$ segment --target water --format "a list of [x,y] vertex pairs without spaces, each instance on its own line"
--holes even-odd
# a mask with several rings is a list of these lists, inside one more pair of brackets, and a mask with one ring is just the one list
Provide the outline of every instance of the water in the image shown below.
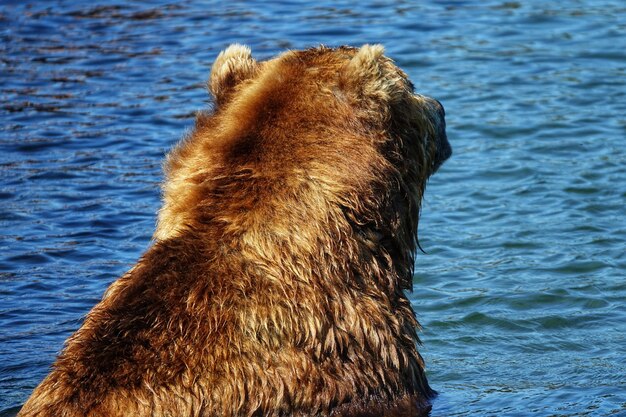
[[420,228],[421,244],[429,254],[418,254],[412,302],[424,327],[421,336],[431,384],[440,392],[430,416],[585,416],[626,415],[626,7],[621,1],[542,1],[334,2],[171,2],[95,2],[87,6],[71,1],[26,2],[4,0],[0,6],[0,254],[0,411],[20,406],[44,375],[66,337],[78,327],[82,316],[98,301],[105,288],[148,247],[159,202],[160,165],[165,152],[192,124],[194,111],[209,105],[204,85],[214,56],[231,42],[247,43],[258,58],[267,58],[287,48],[380,42],[414,81],[418,91],[440,99],[448,110],[448,133],[456,154],[429,182]]

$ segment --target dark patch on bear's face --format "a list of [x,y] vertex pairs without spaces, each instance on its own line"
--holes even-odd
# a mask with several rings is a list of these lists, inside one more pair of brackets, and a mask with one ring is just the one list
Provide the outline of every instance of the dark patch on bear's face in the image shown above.
[[431,127],[430,134],[430,147],[435,151],[431,153],[428,176],[433,175],[452,154],[452,148],[448,140],[446,130],[445,110],[442,104],[437,100],[430,97],[419,94],[414,94],[419,106],[426,109],[424,113]]
[[435,122],[436,130],[436,150],[432,173],[435,173],[438,169],[452,154],[452,149],[450,144],[448,141],[446,132],[445,109],[441,103],[437,99],[432,99],[435,103],[437,108],[436,115],[438,120]]

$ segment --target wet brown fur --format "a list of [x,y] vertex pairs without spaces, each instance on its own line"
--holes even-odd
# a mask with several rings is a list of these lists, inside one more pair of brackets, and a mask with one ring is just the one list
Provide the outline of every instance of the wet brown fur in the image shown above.
[[256,62],[245,47],[234,45],[218,56],[208,85],[215,98],[216,110],[198,115],[195,129],[167,157],[164,199],[153,245],[130,271],[110,286],[101,302],[88,314],[82,327],[70,338],[51,371],[24,406],[19,416],[355,416],[426,416],[433,393],[425,379],[423,360],[416,349],[418,324],[404,291],[411,288],[419,209],[426,179],[449,154],[444,128],[443,110],[434,100],[414,94],[405,74],[392,64],[379,46],[324,48],[288,52],[270,61]]

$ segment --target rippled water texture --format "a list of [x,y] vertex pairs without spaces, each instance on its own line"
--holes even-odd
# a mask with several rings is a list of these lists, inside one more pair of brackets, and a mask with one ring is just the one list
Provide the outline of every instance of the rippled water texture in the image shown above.
[[160,165],[165,151],[192,125],[194,112],[210,104],[203,85],[215,55],[232,41],[249,44],[258,58],[267,58],[287,48],[380,42],[413,79],[419,92],[438,98],[446,105],[450,138],[456,154],[429,182],[420,229],[421,243],[428,254],[417,257],[413,303],[423,325],[424,354],[431,383],[440,392],[431,416],[597,416],[626,414],[626,83],[626,6],[620,1],[503,2],[499,1],[375,2],[177,2],[112,2],[106,3],[4,1],[0,5],[0,130],[0,411],[20,406],[46,372],[63,343],[112,280],[128,268],[148,246],[159,202]]

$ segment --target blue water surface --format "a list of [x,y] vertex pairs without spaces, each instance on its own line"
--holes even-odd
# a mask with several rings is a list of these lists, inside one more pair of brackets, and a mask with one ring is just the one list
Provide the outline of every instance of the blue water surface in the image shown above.
[[418,92],[438,98],[446,107],[449,137],[456,154],[429,182],[420,228],[421,244],[427,253],[417,255],[414,291],[409,295],[423,327],[422,346],[431,385],[440,392],[430,416],[626,416],[626,3],[608,0],[512,1],[379,1],[373,2],[229,1],[119,1],[101,2],[4,0],[0,6],[0,408],[7,416],[16,410],[46,373],[65,340],[114,279],[130,267],[150,243],[159,202],[162,158],[167,150],[192,126],[194,112],[210,105],[205,85],[212,60],[231,42],[248,43],[258,59],[267,58],[287,49],[319,45],[384,43],[388,54],[411,76]]

